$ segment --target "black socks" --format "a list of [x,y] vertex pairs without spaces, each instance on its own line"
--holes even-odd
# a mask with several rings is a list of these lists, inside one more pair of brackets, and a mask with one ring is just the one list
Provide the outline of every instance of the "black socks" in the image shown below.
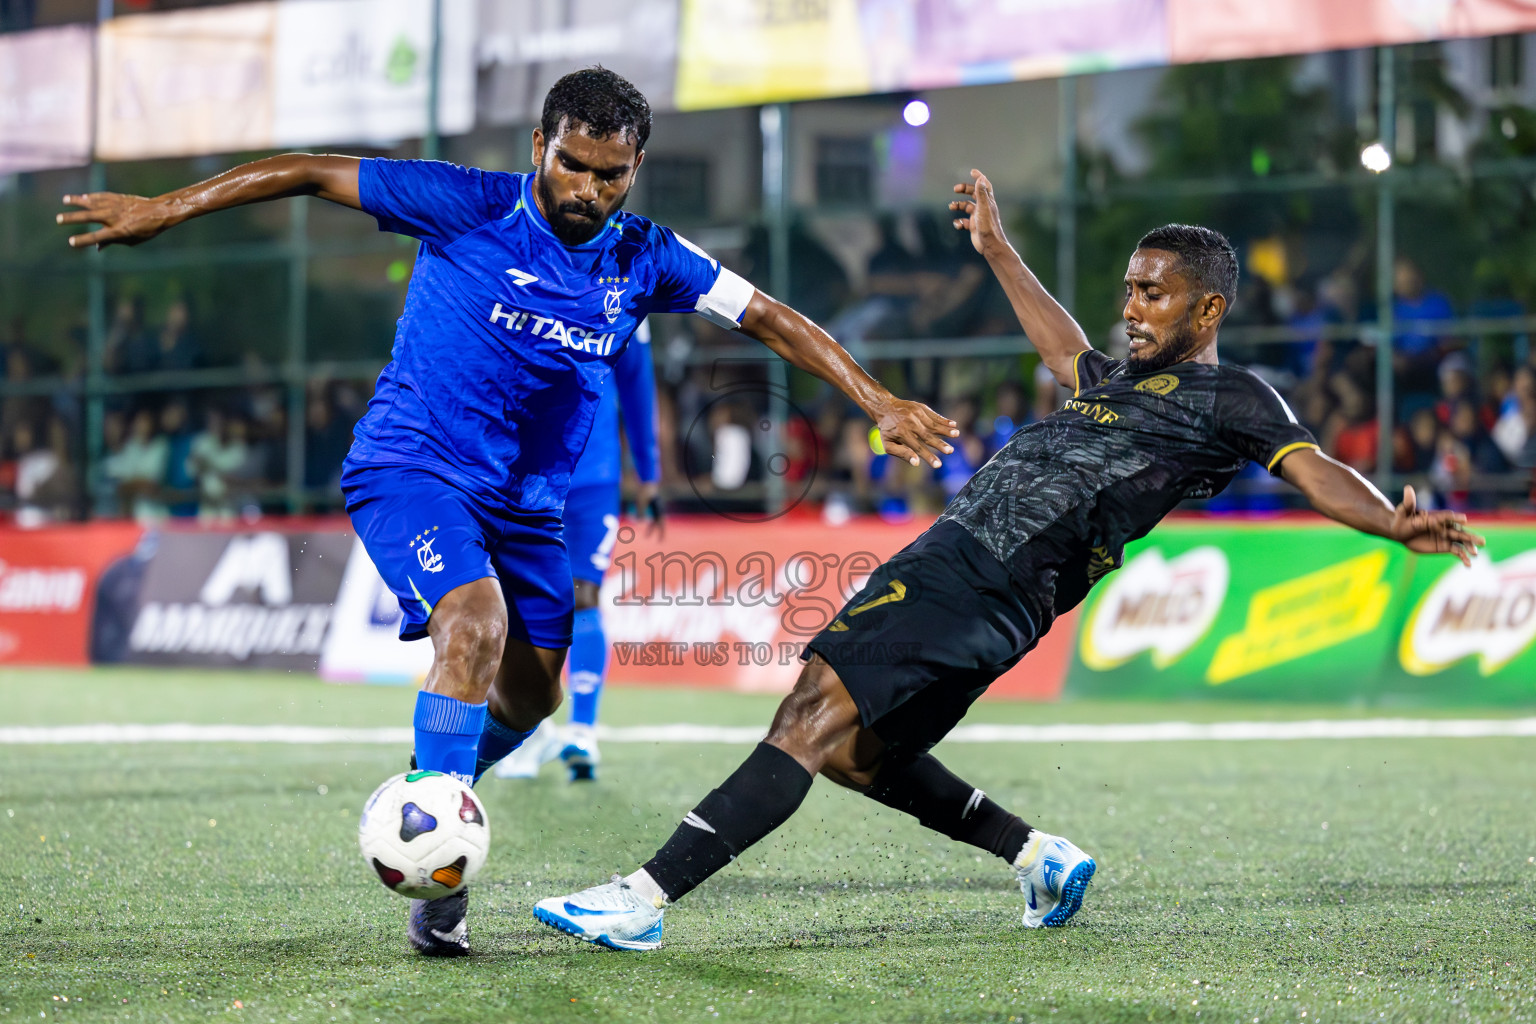
[[903,763],[886,763],[865,795],[891,808],[913,815],[926,827],[957,840],[996,854],[1011,864],[1016,860],[1032,829],[1029,825],[950,772],[931,753]]
[[677,900],[786,821],[796,811],[811,788],[813,777],[792,756],[762,741],[741,766],[719,787],[711,791],[685,819],[670,839],[643,868],[671,900]]

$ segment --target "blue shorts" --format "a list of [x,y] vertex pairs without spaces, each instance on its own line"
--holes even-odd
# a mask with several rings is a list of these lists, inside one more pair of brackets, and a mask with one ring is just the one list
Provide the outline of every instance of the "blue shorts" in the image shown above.
[[541,648],[565,648],[571,644],[574,602],[570,568],[560,519],[552,515],[530,515],[489,506],[425,469],[407,466],[345,464],[340,482],[349,517],[378,572],[402,608],[401,640],[427,637],[427,623],[434,605],[456,587],[484,578],[498,579],[508,613],[508,636]]
[[600,586],[604,575],[609,566],[619,527],[620,495],[617,482],[608,484],[587,485],[572,489],[568,496],[564,514],[565,534],[570,560],[570,572],[573,578],[588,581]]

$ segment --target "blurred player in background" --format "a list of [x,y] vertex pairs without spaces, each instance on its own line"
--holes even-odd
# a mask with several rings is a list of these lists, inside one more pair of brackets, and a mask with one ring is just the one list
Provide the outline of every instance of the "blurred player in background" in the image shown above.
[[1400,542],[1417,553],[1453,553],[1469,565],[1483,539],[1466,531],[1459,513],[1417,511],[1411,487],[1396,508],[1359,474],[1326,456],[1276,392],[1252,372],[1217,362],[1217,333],[1236,294],[1239,262],[1227,238],[1207,228],[1173,224],[1147,233],[1132,255],[1124,279],[1129,358],[1116,360],[1092,348],[1075,320],[1049,295],[1006,240],[990,183],[976,170],[950,209],[1001,282],[1026,333],[1057,381],[1073,391],[1061,409],[1015,433],[955,496],[933,527],[879,568],[805,652],[808,663],[763,740],[739,768],[695,807],[653,858],[631,874],[581,892],[538,901],[536,919],[587,941],[617,949],[650,950],[661,942],[663,911],[793,816],[818,774],[917,818],[924,826],[1002,858],[1014,871],[1026,900],[1025,927],[1060,927],[1077,911],[1097,865],[1076,844],[1030,825],[951,772],[931,752],[990,684],[1032,650],[1057,616],[1080,604],[1096,581],[1123,564],[1125,543],[1144,536],[1183,499],[1218,494],[1249,462],[1258,462],[1302,491],[1318,511],[1360,531]]
[[[561,702],[560,672],[572,639],[573,593],[561,517],[574,464],[586,444],[603,383],[640,322],[651,312],[691,312],[759,340],[790,363],[838,387],[876,422],[887,449],[938,468],[956,427],[922,404],[898,399],[865,372],[827,333],[664,227],[622,210],[640,167],[652,121],[648,101],[627,80],[600,67],[568,74],[550,89],[532,139],[534,174],[494,173],[447,163],[291,154],[260,160],[156,198],[104,192],[63,197],[79,209],[57,215],[57,223],[103,225],[68,239],[72,247],[139,244],[193,217],[251,203],[309,194],[374,215],[380,228],[421,240],[393,350],[344,464],[341,485],[353,527],[402,609],[401,639],[432,638],[435,657],[415,706],[415,765],[472,781],[519,746]],[[451,896],[412,903],[407,936],[421,953],[440,957],[468,954],[467,889]]]
[[574,586],[574,629],[567,670],[571,705],[569,722],[563,731],[546,718],[531,738],[496,766],[493,773],[499,778],[535,778],[542,764],[558,756],[569,770],[571,781],[593,781],[600,758],[595,729],[608,660],[608,646],[599,602],[602,583],[617,540],[621,508],[622,450],[619,433],[620,416],[639,482],[636,510],[650,521],[652,530],[661,532],[663,512],[659,494],[660,456],[656,418],[655,383],[648,322],[642,322],[604,386],[590,438],[573,472],[563,518]]

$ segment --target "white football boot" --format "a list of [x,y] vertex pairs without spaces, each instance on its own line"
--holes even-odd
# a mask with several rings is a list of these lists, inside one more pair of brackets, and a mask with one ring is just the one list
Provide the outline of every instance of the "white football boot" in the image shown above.
[[533,913],[537,920],[582,940],[616,950],[637,951],[654,950],[661,945],[665,901],[649,899],[636,891],[621,876],[614,874],[609,882],[568,896],[547,898],[536,903]]
[[1096,870],[1095,861],[1067,839],[1033,830],[1014,864],[1020,886],[1028,904],[1021,922],[1028,928],[1057,927],[1065,924],[1080,907],[1084,893]]
[[495,765],[492,771],[497,779],[529,779],[537,777],[542,766],[558,756],[561,748],[561,741],[558,729],[550,719],[545,719],[529,737],[517,748]]

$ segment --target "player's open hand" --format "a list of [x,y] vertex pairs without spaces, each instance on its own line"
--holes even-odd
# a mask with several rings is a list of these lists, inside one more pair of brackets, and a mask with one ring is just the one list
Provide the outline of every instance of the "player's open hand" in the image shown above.
[[81,209],[56,214],[56,223],[64,225],[101,223],[102,227],[94,231],[71,235],[67,241],[73,249],[94,245],[99,249],[111,244],[136,245],[153,238],[177,222],[167,204],[159,199],[109,192],[63,195],[62,202]]
[[956,229],[969,232],[974,247],[978,253],[985,255],[996,248],[1008,246],[991,183],[980,170],[974,169],[970,172],[973,182],[954,185],[953,191],[971,198],[952,201],[949,205],[951,212],[957,214],[952,223]]
[[1466,529],[1466,515],[1449,511],[1421,511],[1417,509],[1415,492],[1411,486],[1405,486],[1402,501],[1395,507],[1392,525],[1392,536],[1416,553],[1453,553],[1468,567],[1477,553],[1477,549],[1485,545],[1485,538]]
[[922,403],[894,398],[876,421],[884,453],[902,458],[915,467],[924,461],[936,469],[942,465],[936,453],[949,454],[955,450],[947,439],[960,436],[956,422],[945,418]]

